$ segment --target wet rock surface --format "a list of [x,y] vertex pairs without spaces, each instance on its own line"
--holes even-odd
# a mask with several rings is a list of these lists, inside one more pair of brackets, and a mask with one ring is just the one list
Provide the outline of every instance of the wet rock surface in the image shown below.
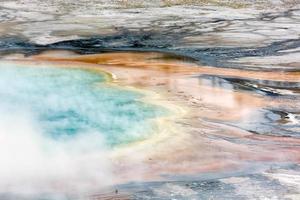
[[[20,0],[18,1],[4,1],[0,2],[2,32],[0,29],[1,42],[0,47],[1,53],[16,51],[21,52],[32,53],[46,49],[72,49],[82,53],[92,53],[106,51],[127,50],[172,52],[179,55],[186,56],[206,65],[265,70],[276,68],[282,70],[292,70],[297,68],[298,59],[282,66],[273,59],[262,64],[256,64],[256,57],[262,58],[272,56],[276,58],[289,57],[291,53],[295,53],[300,46],[299,35],[299,24],[300,14],[298,1],[292,2],[279,1],[259,2],[243,1],[237,8],[234,1],[227,3],[215,1],[200,2],[154,1],[147,2],[141,1],[118,1],[109,3],[100,1],[79,1],[75,2],[55,1],[42,2],[36,1]],[[224,6],[219,6],[220,2]]]

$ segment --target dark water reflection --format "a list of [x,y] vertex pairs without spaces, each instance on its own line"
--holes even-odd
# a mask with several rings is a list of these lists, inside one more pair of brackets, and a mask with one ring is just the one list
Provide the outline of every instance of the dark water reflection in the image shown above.
[[299,95],[300,91],[300,83],[298,82],[279,81],[267,80],[261,80],[248,78],[248,79],[243,78],[227,77],[207,75],[202,75],[199,77],[200,83],[201,84],[208,85],[212,87],[218,87],[231,90],[240,91],[250,91],[258,94],[274,96]]

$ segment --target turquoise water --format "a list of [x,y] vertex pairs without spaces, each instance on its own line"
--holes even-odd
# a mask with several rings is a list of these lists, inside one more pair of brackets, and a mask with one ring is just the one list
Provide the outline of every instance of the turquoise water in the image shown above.
[[146,138],[155,128],[155,124],[147,120],[163,115],[165,111],[160,107],[144,103],[138,100],[143,96],[139,93],[110,86],[105,82],[105,75],[91,71],[80,69],[53,68],[44,66],[40,67],[22,67],[0,64],[0,107],[10,110],[19,110],[30,113],[37,122],[41,128],[42,134],[55,140],[65,140],[79,134],[95,132],[105,138],[107,145],[113,146]]

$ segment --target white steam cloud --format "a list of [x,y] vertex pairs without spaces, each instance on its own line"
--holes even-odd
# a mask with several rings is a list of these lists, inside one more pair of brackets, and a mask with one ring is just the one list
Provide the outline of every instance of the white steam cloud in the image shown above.
[[57,194],[83,194],[96,191],[112,183],[112,178],[109,161],[104,142],[99,133],[87,133],[79,134],[73,138],[65,141],[56,141],[43,134],[34,119],[28,111],[16,111],[10,110],[0,105],[0,194],[24,195]]

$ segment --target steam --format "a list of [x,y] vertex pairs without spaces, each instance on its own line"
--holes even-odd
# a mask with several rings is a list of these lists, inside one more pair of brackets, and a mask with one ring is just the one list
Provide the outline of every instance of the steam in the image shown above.
[[111,184],[112,180],[111,168],[104,140],[99,133],[83,133],[65,141],[56,141],[50,138],[43,136],[42,131],[29,113],[24,111],[9,112],[1,107],[0,112],[0,193],[8,193],[22,195],[36,195],[44,193],[89,193],[100,189]]

